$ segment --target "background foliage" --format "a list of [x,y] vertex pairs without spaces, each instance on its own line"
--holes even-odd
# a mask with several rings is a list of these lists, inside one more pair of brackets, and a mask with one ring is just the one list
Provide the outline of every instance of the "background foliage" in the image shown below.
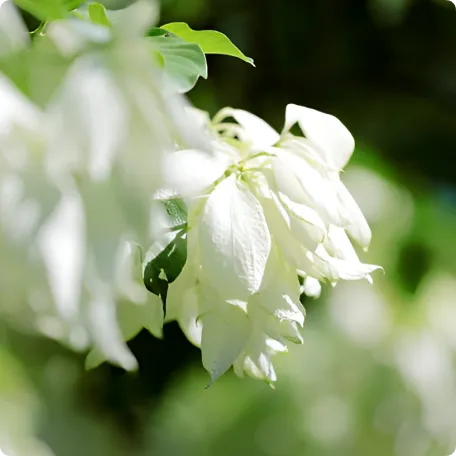
[[[373,288],[363,283],[340,284],[333,290],[327,289],[320,300],[305,302],[308,313],[304,331],[305,345],[294,348],[279,361],[279,381],[275,392],[263,384],[227,374],[206,391],[207,376],[200,364],[199,351],[188,343],[175,324],[165,326],[163,341],[143,331],[129,344],[139,361],[139,373],[127,373],[106,364],[85,373],[83,355],[77,355],[48,340],[25,336],[1,325],[0,383],[8,394],[0,398],[0,432],[17,420],[27,427],[33,410],[40,436],[57,455],[232,455],[365,455],[444,456],[452,452],[456,444],[455,297],[456,285],[456,180],[454,152],[456,141],[456,14],[450,2],[435,0],[328,0],[324,2],[256,0],[163,0],[160,24],[187,21],[193,29],[219,29],[255,61],[256,69],[238,60],[209,56],[209,80],[200,79],[190,96],[195,105],[213,113],[225,105],[247,109],[280,127],[285,104],[292,102],[336,114],[357,138],[357,149],[344,178],[373,227],[374,241],[365,260],[385,266],[386,275],[377,274]],[[47,451],[31,441],[32,455]],[[20,398],[21,407],[13,406],[11,395]]]

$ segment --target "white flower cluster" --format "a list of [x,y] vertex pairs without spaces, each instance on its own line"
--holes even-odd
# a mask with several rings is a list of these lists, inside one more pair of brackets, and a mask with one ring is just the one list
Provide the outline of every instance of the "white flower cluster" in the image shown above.
[[180,141],[204,149],[200,135],[196,134],[185,114],[183,99],[165,92],[155,65],[151,58],[151,49],[144,37],[153,12],[148,2],[139,2],[123,13],[122,21],[111,28],[97,26],[81,20],[66,19],[49,23],[41,46],[33,47],[28,32],[13,2],[6,2],[0,6],[0,59],[36,59],[26,63],[37,71],[32,84],[26,87],[27,96],[4,74],[0,72],[0,213],[1,285],[0,317],[16,324],[39,328],[41,332],[81,350],[95,346],[107,359],[128,369],[136,367],[136,360],[124,343],[125,338],[132,337],[130,322],[118,324],[121,305],[124,301],[133,302],[138,309],[134,318],[142,317],[141,327],[152,328],[155,334],[161,335],[162,318],[154,319],[155,307],[147,306],[149,295],[143,284],[133,283],[125,270],[126,239],[147,246],[155,225],[150,216],[152,195],[162,183],[162,157]]
[[[286,341],[303,342],[299,329],[304,323],[305,314],[299,295],[319,296],[323,280],[335,285],[338,280],[371,279],[369,274],[379,267],[361,263],[349,239],[367,249],[372,234],[360,210],[338,176],[354,150],[354,139],[341,122],[332,116],[295,105],[287,105],[284,130],[279,134],[262,120],[246,111],[225,108],[211,121],[205,112],[183,109],[185,101],[166,92],[143,38],[147,25],[147,12],[139,2],[139,9],[129,10],[123,21],[110,29],[67,19],[49,24],[46,34],[57,61],[66,65],[63,78],[44,63],[40,70],[59,81],[57,89],[46,84],[46,77],[30,88],[31,100],[18,90],[6,75],[0,74],[0,243],[2,262],[0,317],[13,319],[24,314],[24,306],[9,303],[26,303],[34,312],[40,331],[80,349],[92,348],[87,364],[94,365],[106,358],[131,370],[137,363],[123,341],[135,336],[143,327],[160,337],[164,319],[161,297],[146,291],[139,250],[125,243],[127,239],[146,246],[157,232],[166,235],[150,249],[142,267],[178,238],[187,251],[185,265],[170,281],[163,269],[157,278],[167,283],[166,320],[177,320],[190,341],[202,348],[203,364],[214,380],[233,365],[237,375],[248,374],[274,383],[276,377],[271,356],[287,350]],[[19,54],[30,47],[30,39],[12,3],[6,2],[0,9],[0,57]],[[169,233],[166,214],[154,212],[153,194],[162,186],[184,198],[188,208],[187,221]],[[297,123],[303,135],[296,136],[290,131]]]
[[[210,123],[200,112],[195,112],[211,135],[214,154],[209,156],[196,150],[184,150],[173,153],[168,159],[170,184],[187,198],[189,220],[187,262],[179,278],[170,285],[167,303],[169,318],[176,318],[190,340],[202,348],[203,364],[214,380],[232,365],[238,375],[246,374],[272,382],[277,379],[270,357],[276,353],[286,351],[286,341],[303,342],[298,328],[304,324],[305,313],[300,301],[301,292],[313,297],[320,296],[321,282],[326,281],[334,285],[338,280],[371,279],[370,275],[378,266],[361,263],[349,238],[364,248],[368,247],[371,237],[369,226],[356,203],[338,176],[354,150],[354,138],[337,118],[308,108],[291,104],[286,107],[285,126],[280,135],[261,119],[245,111],[228,108],[221,110]],[[296,123],[305,136],[296,136],[290,132]],[[304,281],[301,287],[298,276]]]

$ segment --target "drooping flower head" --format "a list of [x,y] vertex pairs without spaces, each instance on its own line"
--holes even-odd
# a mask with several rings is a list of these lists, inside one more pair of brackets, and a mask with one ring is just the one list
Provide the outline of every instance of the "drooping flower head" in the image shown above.
[[[221,111],[205,126],[212,138],[213,154],[209,156],[196,150],[184,150],[171,154],[168,161],[170,184],[186,197],[189,208],[188,255],[183,273],[170,288],[168,303],[171,317],[178,320],[189,338],[202,348],[203,363],[214,379],[233,365],[238,376],[245,373],[274,382],[276,377],[270,356],[286,350],[286,341],[303,342],[297,326],[304,324],[304,310],[300,302],[301,292],[313,297],[319,296],[322,282],[336,284],[338,280],[372,279],[369,274],[380,267],[361,263],[352,244],[353,240],[366,250],[372,237],[369,226],[355,201],[338,176],[354,151],[354,138],[336,117],[296,105],[287,105],[285,125],[280,135],[259,117],[245,111],[227,108]],[[303,136],[295,136],[290,130],[298,123]]]

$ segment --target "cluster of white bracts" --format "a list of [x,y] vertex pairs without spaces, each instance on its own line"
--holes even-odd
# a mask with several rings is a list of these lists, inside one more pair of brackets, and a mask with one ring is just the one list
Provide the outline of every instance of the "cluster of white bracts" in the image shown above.
[[[302,342],[299,330],[305,315],[300,299],[301,292],[315,297],[320,294],[321,282],[367,278],[379,267],[360,263],[350,239],[367,248],[372,233],[358,207],[338,176],[353,152],[354,140],[346,128],[334,117],[295,105],[287,106],[285,126],[281,135],[250,112],[226,108],[211,121],[206,114],[195,110],[188,120],[181,100],[166,96],[143,40],[143,10],[137,10],[111,30],[70,21],[51,22],[46,33],[64,60],[72,62],[54,95],[39,106],[23,96],[7,77],[0,74],[0,244],[5,274],[0,279],[2,294],[0,316],[13,317],[24,310],[9,303],[25,303],[37,313],[39,329],[80,349],[93,348],[88,360],[92,365],[106,358],[129,369],[135,367],[136,361],[123,342],[145,327],[159,337],[164,320],[160,298],[145,291],[139,266],[134,273],[134,249],[124,243],[127,238],[147,246],[155,230],[161,231],[167,223],[150,217],[152,195],[160,185],[178,192],[188,204],[187,262],[180,276],[168,287],[167,319],[177,319],[189,339],[202,348],[203,363],[214,380],[233,365],[238,375],[245,373],[274,382],[276,377],[270,357],[286,350],[286,341]],[[29,46],[29,38],[12,4],[8,2],[0,9],[0,56],[16,53]],[[294,136],[290,129],[297,123],[305,136]],[[195,148],[175,151],[178,143]],[[28,286],[17,287],[26,277]]]
[[[202,348],[203,363],[213,378],[220,376],[232,365],[238,375],[247,374],[270,381],[277,379],[270,357],[278,352],[286,351],[286,341],[302,342],[298,327],[303,325],[305,313],[299,299],[301,292],[314,297],[319,296],[322,280],[335,284],[338,280],[371,279],[369,274],[379,267],[361,263],[352,245],[350,238],[365,248],[370,244],[371,232],[358,206],[340,179],[339,174],[354,150],[354,138],[340,121],[332,116],[300,106],[287,105],[284,129],[280,135],[262,120],[248,112],[227,108],[221,111],[206,128],[213,137],[213,156],[193,150],[175,152],[168,160],[172,186],[188,197],[189,213],[188,252],[187,262],[181,275],[169,288],[168,309],[171,318],[176,318],[190,340]],[[294,136],[290,130],[297,123],[305,136]],[[303,278],[302,288],[297,275]]]

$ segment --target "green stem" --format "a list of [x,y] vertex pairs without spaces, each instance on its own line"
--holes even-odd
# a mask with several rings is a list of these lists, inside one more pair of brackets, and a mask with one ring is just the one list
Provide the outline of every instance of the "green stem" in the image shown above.
[[34,31],[30,32],[30,34],[33,40],[37,35],[44,35],[44,32],[46,27],[48,23],[48,21],[44,21],[40,23],[40,24]]

